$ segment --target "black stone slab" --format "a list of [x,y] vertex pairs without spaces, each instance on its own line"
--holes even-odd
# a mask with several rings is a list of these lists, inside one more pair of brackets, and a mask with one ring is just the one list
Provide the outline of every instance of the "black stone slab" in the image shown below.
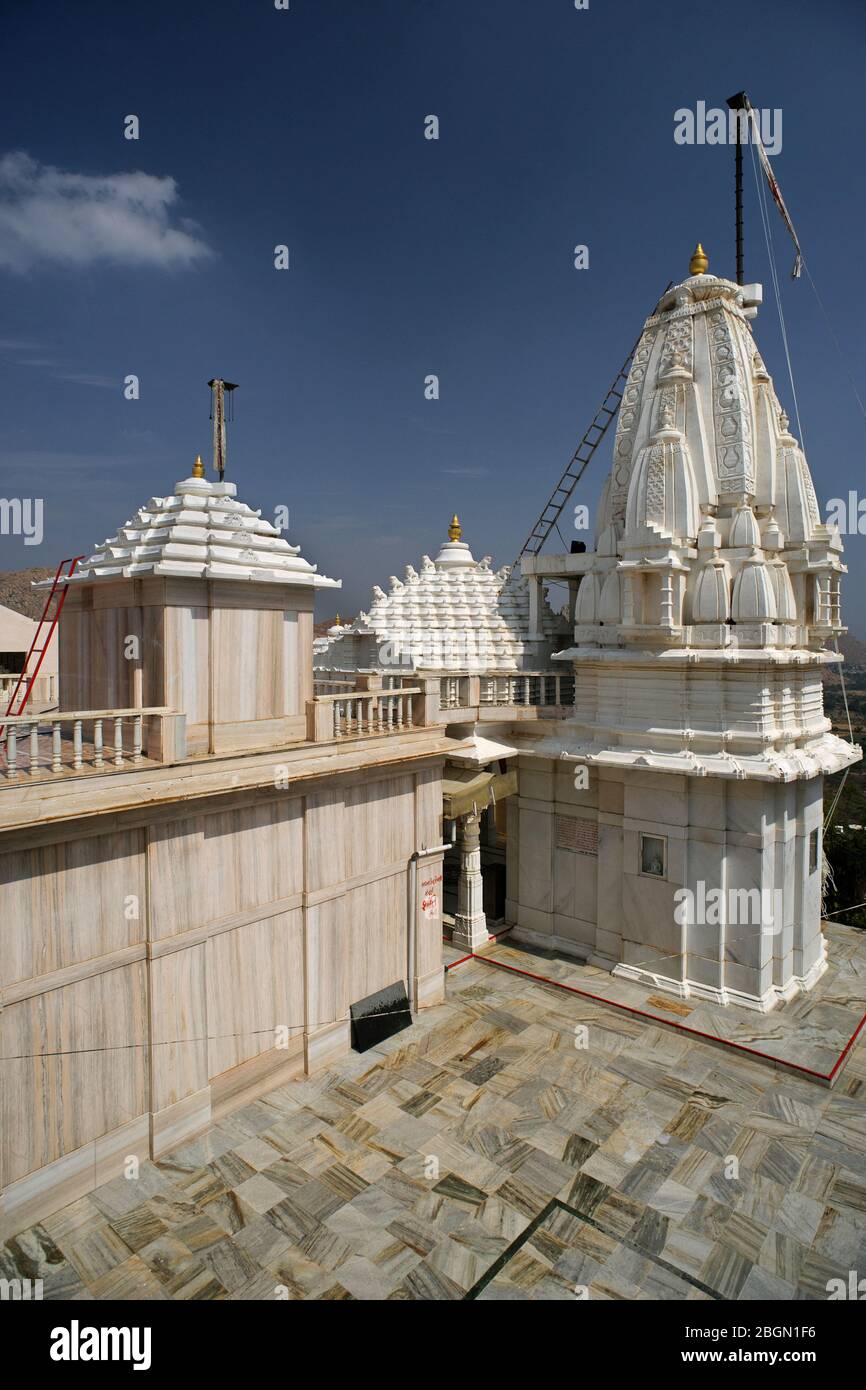
[[350,1005],[352,1049],[362,1053],[412,1024],[412,1018],[404,982],[400,981]]

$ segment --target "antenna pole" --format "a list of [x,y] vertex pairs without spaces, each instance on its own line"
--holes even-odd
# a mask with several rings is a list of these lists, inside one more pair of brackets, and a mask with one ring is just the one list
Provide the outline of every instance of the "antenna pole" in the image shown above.
[[735,149],[735,222],[736,244],[736,277],[738,285],[744,285],[743,226],[743,129],[747,118],[742,113],[748,113],[749,105],[747,94],[743,91],[727,99],[727,106],[737,113],[735,121],[736,132]]
[[213,466],[218,475],[220,483],[224,481],[225,468],[227,451],[225,405],[225,393],[236,390],[236,384],[215,378],[208,382],[212,392],[213,446]]

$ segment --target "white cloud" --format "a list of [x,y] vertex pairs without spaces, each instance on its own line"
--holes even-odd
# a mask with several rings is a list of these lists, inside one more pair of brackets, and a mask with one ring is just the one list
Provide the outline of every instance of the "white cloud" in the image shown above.
[[48,264],[82,267],[102,263],[142,267],[187,268],[213,254],[191,221],[176,216],[177,187],[174,179],[137,172],[101,176],[68,172],[42,164],[20,151],[0,157],[0,267],[20,272]]
[[80,385],[118,390],[121,384],[118,379],[101,374],[62,370],[53,372],[53,376],[57,379]]

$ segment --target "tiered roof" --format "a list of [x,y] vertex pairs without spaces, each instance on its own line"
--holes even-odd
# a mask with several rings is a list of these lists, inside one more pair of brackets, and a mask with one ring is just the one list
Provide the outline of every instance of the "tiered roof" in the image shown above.
[[106,578],[133,577],[147,574],[301,585],[311,587],[340,587],[341,581],[318,575],[316,567],[300,556],[300,548],[289,544],[272,524],[236,497],[236,484],[228,482],[210,483],[196,474],[177,483],[172,496],[151,498],[115,535],[99,545],[94,553],[76,569],[70,583],[85,582]]

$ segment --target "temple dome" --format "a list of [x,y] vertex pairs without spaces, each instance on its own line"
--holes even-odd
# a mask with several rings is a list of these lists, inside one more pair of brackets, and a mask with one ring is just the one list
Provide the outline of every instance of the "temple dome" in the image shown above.
[[695,623],[726,623],[730,617],[730,577],[728,565],[719,558],[713,558],[699,572],[694,592],[692,617]]
[[[313,663],[319,668],[371,669],[397,667],[428,670],[515,671],[537,667],[536,643],[530,642],[529,589],[521,574],[506,567],[494,572],[488,556],[476,562],[455,517],[435,560],[423,555],[419,571],[407,564],[403,581],[392,575],[388,592],[375,585],[370,609],[333,637],[316,640]],[[542,599],[541,626],[548,649],[562,639],[562,623]]]
[[729,538],[729,544],[731,548],[747,547],[751,549],[761,544],[761,535],[755,515],[751,508],[745,504],[737,508],[731,526]]
[[732,619],[739,623],[776,621],[777,609],[774,589],[767,566],[759,555],[754,555],[746,561],[734,580],[732,602]]

